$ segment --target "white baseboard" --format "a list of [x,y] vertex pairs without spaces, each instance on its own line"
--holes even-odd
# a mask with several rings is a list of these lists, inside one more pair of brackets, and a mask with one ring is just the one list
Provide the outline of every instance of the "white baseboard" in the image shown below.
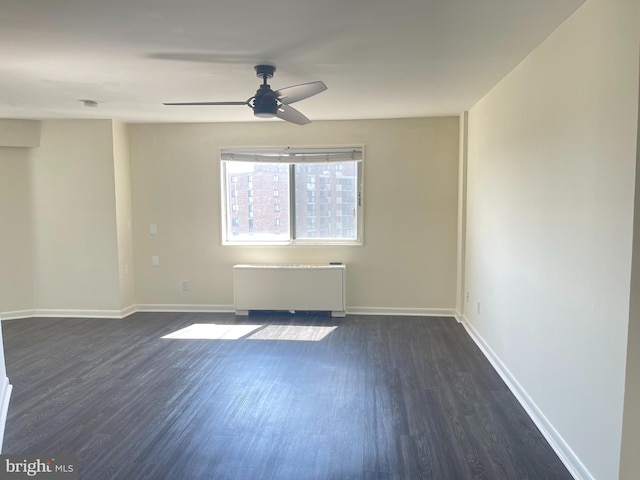
[[5,312],[0,313],[1,320],[8,320],[43,317],[58,318],[92,318],[115,319],[123,319],[137,312],[233,312],[234,308],[230,305],[189,305],[167,304],[148,304],[144,305],[131,305],[121,310],[94,310],[72,309],[40,309]]
[[[136,312],[189,312],[212,313],[223,313],[236,312],[233,305],[172,304],[138,304],[129,306],[121,310],[93,310],[71,309],[41,309],[1,312],[0,316],[1,320],[9,320],[36,317],[56,317],[122,319]],[[403,308],[399,307],[347,307],[346,314],[363,315],[410,316],[427,316],[454,317],[460,322],[456,309]]]
[[13,386],[9,383],[9,379],[6,377],[2,378],[4,379],[0,379],[0,452],[2,452],[2,448],[5,428],[10,400],[10,398]]
[[573,477],[577,480],[594,480],[594,478],[579,458],[550,422],[510,371],[466,317],[458,313],[458,320],[464,327],[475,342],[514,395]]
[[33,317],[55,317],[78,318],[94,318],[117,319],[121,318],[121,310],[108,310],[62,309],[35,309],[34,312]]
[[9,320],[27,318],[35,316],[35,310],[20,310],[18,311],[14,311],[0,312],[0,319],[5,320]]
[[[385,307],[347,307],[346,314],[371,315],[385,315],[408,316],[437,316],[454,317],[456,313],[454,309],[436,309]],[[179,304],[175,305],[167,304],[148,304],[146,305],[136,305],[136,311],[141,312],[198,312],[221,313],[235,312],[235,307],[232,305],[185,305]]]
[[124,318],[136,312],[138,310],[137,309],[136,305],[130,305],[120,311],[120,318]]
[[451,309],[439,309],[417,308],[387,307],[347,307],[347,314],[364,315],[411,316],[435,316],[450,317],[455,316],[455,310]]
[[0,312],[0,320],[9,320],[44,317],[57,318],[93,318],[116,319],[122,319],[137,311],[135,305],[133,305],[121,310],[103,310],[67,309],[39,309],[27,310],[4,312]]
[[13,320],[17,319],[45,317],[56,318],[94,318],[117,319],[123,318],[122,311],[118,310],[95,310],[73,309],[35,309],[33,310],[27,310],[7,312],[0,312],[0,318],[3,320]]
[[184,312],[217,313],[225,313],[234,312],[235,310],[233,305],[210,305],[188,304],[139,304],[135,306],[136,312]]

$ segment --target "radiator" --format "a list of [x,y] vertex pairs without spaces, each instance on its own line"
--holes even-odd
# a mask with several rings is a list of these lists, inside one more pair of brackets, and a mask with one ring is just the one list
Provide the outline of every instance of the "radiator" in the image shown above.
[[250,310],[331,311],[333,317],[345,317],[345,279],[346,267],[342,265],[234,265],[234,307],[237,315],[247,315]]

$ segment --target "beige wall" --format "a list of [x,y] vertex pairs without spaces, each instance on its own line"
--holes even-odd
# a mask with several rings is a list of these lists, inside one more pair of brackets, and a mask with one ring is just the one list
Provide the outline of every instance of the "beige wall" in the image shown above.
[[626,380],[623,425],[622,448],[620,475],[620,480],[632,480],[636,479],[640,470],[640,331],[640,171],[637,167],[640,162],[640,102],[639,100],[636,169],[636,186],[634,220],[634,235],[629,325],[629,331],[627,345]]
[[0,146],[5,147],[15,147],[26,148],[39,146],[40,134],[40,122],[35,120],[26,120],[0,119]]
[[463,112],[459,118],[459,152],[458,175],[458,213],[457,236],[457,255],[456,284],[456,312],[458,316],[464,315],[466,306],[465,295],[465,276],[466,250],[466,226],[467,220],[466,216],[467,192],[467,165],[468,143],[468,112]]
[[42,121],[41,146],[33,151],[31,167],[33,222],[34,304],[36,309],[49,310],[53,309],[119,310],[118,264],[112,131],[110,121],[50,121]]
[[113,154],[115,189],[116,224],[117,232],[118,256],[118,271],[120,291],[120,310],[135,306],[135,276],[133,242],[133,215],[132,211],[129,145],[127,126],[123,123],[114,121],[112,126],[113,132]]
[[0,232],[0,312],[15,312],[32,309],[33,302],[32,285],[32,262],[31,239],[32,235],[29,169],[29,149],[0,147],[0,223],[1,227]]
[[637,0],[590,0],[474,107],[469,116],[467,228],[465,281],[471,300],[466,306],[466,317],[524,391],[550,433],[582,478],[618,479],[621,443],[629,305],[634,183],[636,163],[639,20]]
[[[74,310],[113,315],[136,304],[188,308],[233,308],[232,265],[238,263],[295,263],[341,261],[348,264],[347,305],[359,312],[451,313],[455,309],[458,118],[448,118],[314,123],[303,128],[279,122],[196,125],[125,125],[119,122],[52,120],[42,122],[38,149],[3,149],[5,157],[23,156],[24,161],[3,163],[7,188],[1,194],[18,197],[17,205],[2,212],[4,217],[14,216],[22,226],[6,238],[6,255],[11,267],[1,278],[9,285],[3,290],[12,303],[0,303],[0,311],[34,310],[40,313],[68,313]],[[220,186],[218,152],[220,146],[345,145],[365,144],[364,191],[364,246],[246,247],[220,245]],[[152,255],[160,256],[161,266],[152,269],[150,261]],[[179,282],[189,279],[192,290],[183,293]],[[151,222],[158,225],[158,236],[148,235]],[[13,281],[23,275],[21,284]]]
[[[351,310],[424,312],[439,309],[453,310],[455,306],[458,130],[458,117],[444,118],[367,121],[317,122],[303,127],[277,122],[240,124],[130,125],[137,302],[144,305],[193,305],[231,307],[233,303],[232,266],[238,263],[295,263],[340,261],[347,264],[347,305]],[[364,246],[278,247],[222,246],[220,232],[220,173],[217,149],[230,146],[347,145],[365,144],[364,179]],[[179,289],[182,279],[190,280],[191,290],[185,293]],[[160,256],[160,267],[151,267],[152,255]],[[158,225],[158,235],[149,235],[149,224]]]

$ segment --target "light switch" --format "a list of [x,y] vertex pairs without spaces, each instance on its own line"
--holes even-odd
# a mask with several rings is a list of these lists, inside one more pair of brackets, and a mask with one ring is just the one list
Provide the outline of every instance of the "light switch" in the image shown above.
[[157,233],[157,225],[155,224],[150,224],[149,228],[151,236],[152,235],[156,235]]
[[159,256],[152,256],[151,260],[152,262],[152,266],[157,267],[159,266]]

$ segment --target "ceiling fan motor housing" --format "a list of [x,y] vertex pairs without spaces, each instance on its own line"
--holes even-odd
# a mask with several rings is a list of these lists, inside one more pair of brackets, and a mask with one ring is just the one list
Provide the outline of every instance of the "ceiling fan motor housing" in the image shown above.
[[263,118],[270,118],[277,115],[278,107],[278,101],[271,95],[272,91],[268,84],[264,83],[258,90],[255,95],[253,108],[255,116]]

